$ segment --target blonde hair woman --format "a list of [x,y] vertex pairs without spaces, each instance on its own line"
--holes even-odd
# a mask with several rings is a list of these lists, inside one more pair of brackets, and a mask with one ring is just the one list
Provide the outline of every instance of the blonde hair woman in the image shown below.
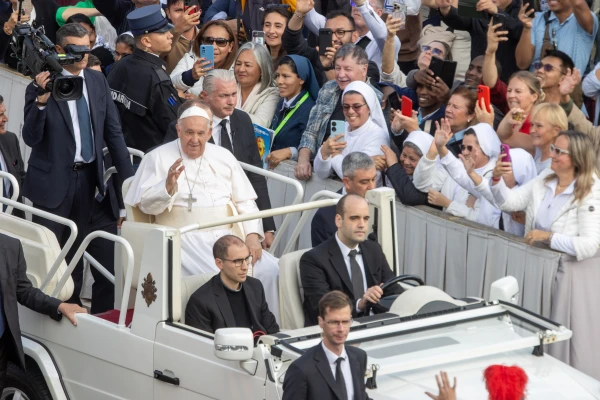
[[505,157],[501,154],[493,174],[491,191],[497,205],[505,212],[526,211],[525,238],[530,245],[536,242],[545,242],[553,249],[575,256],[579,261],[594,256],[600,244],[600,182],[597,171],[595,155],[590,139],[581,132],[567,131],[559,134],[554,144],[550,146],[552,163],[550,168],[546,169],[534,180],[511,190],[505,184],[501,176],[512,171],[511,163],[501,161]]

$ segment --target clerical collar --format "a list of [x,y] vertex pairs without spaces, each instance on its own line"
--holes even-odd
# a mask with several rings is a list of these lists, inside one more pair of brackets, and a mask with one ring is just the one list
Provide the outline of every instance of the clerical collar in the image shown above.
[[222,279],[221,274],[219,274],[219,277],[222,284],[225,290],[230,292],[237,293],[241,291],[242,291],[243,287],[243,283],[240,283],[240,286],[238,290],[235,290],[230,288],[224,283]]

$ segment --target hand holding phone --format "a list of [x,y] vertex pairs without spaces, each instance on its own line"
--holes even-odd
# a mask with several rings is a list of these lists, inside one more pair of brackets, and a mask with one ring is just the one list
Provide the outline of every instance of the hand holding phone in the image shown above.
[[333,47],[333,31],[328,28],[320,28],[319,31],[318,43],[319,51],[319,55],[323,56],[326,55],[327,48]]
[[510,149],[509,145],[505,144],[501,144],[501,154],[505,154],[505,157],[501,160],[504,162],[512,162],[511,160],[510,153]]
[[391,17],[395,19],[400,19],[401,23],[398,29],[400,30],[404,30],[406,26],[406,24],[407,6],[403,3],[397,0],[393,3],[392,9],[392,13]]
[[481,99],[483,99],[488,113],[491,113],[491,111],[490,88],[484,85],[479,85],[477,91],[478,94],[477,101],[479,105],[481,101]]
[[206,61],[210,61],[210,66],[214,68],[214,46],[212,45],[201,45],[200,48],[200,57],[205,59]]

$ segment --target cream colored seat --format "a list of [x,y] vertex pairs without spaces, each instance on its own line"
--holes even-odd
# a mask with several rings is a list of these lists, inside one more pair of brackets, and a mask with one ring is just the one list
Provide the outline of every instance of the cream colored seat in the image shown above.
[[[22,244],[24,253],[25,260],[27,264],[27,276],[35,287],[39,287],[46,277],[60,254],[61,249],[54,233],[42,226],[14,216],[4,213],[0,213],[0,232],[20,240]],[[45,294],[51,294],[54,290],[67,268],[67,264],[63,261],[45,289]],[[69,299],[73,295],[74,286],[73,279],[69,277],[62,289],[58,294],[57,298],[64,301]]]
[[198,275],[183,277],[181,280],[181,289],[180,287],[182,305],[181,310],[181,315],[180,322],[185,324],[185,312],[187,304],[190,298],[194,292],[206,283],[213,277],[217,274],[215,273],[207,273]]
[[299,266],[301,257],[309,249],[305,249],[286,254],[279,259],[280,274],[279,278],[281,329],[289,330],[303,328],[304,326],[303,301],[304,298]]

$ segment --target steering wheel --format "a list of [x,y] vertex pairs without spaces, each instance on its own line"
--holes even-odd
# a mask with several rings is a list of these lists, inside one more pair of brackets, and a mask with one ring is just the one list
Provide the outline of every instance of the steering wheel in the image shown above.
[[[385,312],[389,310],[392,304],[398,296],[397,294],[386,296],[381,298],[378,303],[374,304],[374,303],[367,302],[364,314],[368,316],[370,314],[371,308],[375,306],[376,309],[380,312]],[[385,291],[385,289],[396,283],[403,282],[412,281],[418,284],[414,286],[425,286],[423,279],[415,275],[406,274],[404,275],[400,275],[392,278],[386,282],[380,288]]]

